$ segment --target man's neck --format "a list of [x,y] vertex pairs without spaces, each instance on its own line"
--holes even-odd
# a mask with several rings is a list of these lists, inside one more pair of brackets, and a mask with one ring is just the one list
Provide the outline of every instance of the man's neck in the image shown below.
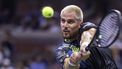
[[71,42],[75,40],[76,39],[64,39],[65,42]]
[[79,40],[79,37],[77,33],[74,37],[70,38],[64,38],[64,41],[70,43],[76,40]]

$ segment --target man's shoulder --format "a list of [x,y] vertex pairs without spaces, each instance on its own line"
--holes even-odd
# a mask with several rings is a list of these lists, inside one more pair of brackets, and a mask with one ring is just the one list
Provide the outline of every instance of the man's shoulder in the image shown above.
[[85,22],[83,23],[86,27],[86,25],[89,26],[96,26],[94,23],[90,22]]
[[97,28],[97,27],[94,23],[88,22],[86,22],[82,24],[81,27],[82,30],[87,30],[91,28]]
[[56,49],[56,52],[61,51],[65,51],[69,50],[70,46],[71,45],[63,42],[61,44],[60,43]]

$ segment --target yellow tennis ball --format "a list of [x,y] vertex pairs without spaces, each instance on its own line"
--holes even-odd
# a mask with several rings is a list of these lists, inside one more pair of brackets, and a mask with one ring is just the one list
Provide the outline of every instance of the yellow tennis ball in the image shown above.
[[53,17],[54,13],[54,12],[53,8],[49,6],[46,6],[42,8],[42,13],[43,17],[48,18],[49,18]]

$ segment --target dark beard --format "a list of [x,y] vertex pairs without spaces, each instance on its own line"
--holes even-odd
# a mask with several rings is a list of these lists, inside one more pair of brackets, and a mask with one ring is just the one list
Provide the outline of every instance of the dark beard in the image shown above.
[[75,39],[78,37],[79,33],[79,31],[75,32],[73,32],[75,33],[69,36],[71,37],[64,37],[64,39],[72,39],[70,40]]

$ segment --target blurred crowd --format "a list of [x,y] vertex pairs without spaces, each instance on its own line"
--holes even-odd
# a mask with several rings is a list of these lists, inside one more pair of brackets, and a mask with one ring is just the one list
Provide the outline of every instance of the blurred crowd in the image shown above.
[[[97,25],[110,9],[117,9],[121,11],[122,13],[122,4],[121,6],[122,1],[120,0],[0,0],[0,69],[61,69],[61,65],[60,65],[56,62],[55,55],[55,47],[56,49],[62,40],[60,29],[60,17],[59,17],[61,9],[65,6],[71,4],[75,4],[79,6],[83,9],[84,15],[84,22],[87,21],[89,21],[94,23]],[[119,69],[122,69],[121,67],[122,63],[122,49],[121,44],[122,46],[122,31],[120,31],[120,34],[118,39],[111,47],[113,54],[113,56],[116,62]],[[43,17],[41,13],[41,9],[45,6],[52,6],[55,12],[53,17],[48,19]],[[122,30],[122,29],[120,26],[121,30]]]

